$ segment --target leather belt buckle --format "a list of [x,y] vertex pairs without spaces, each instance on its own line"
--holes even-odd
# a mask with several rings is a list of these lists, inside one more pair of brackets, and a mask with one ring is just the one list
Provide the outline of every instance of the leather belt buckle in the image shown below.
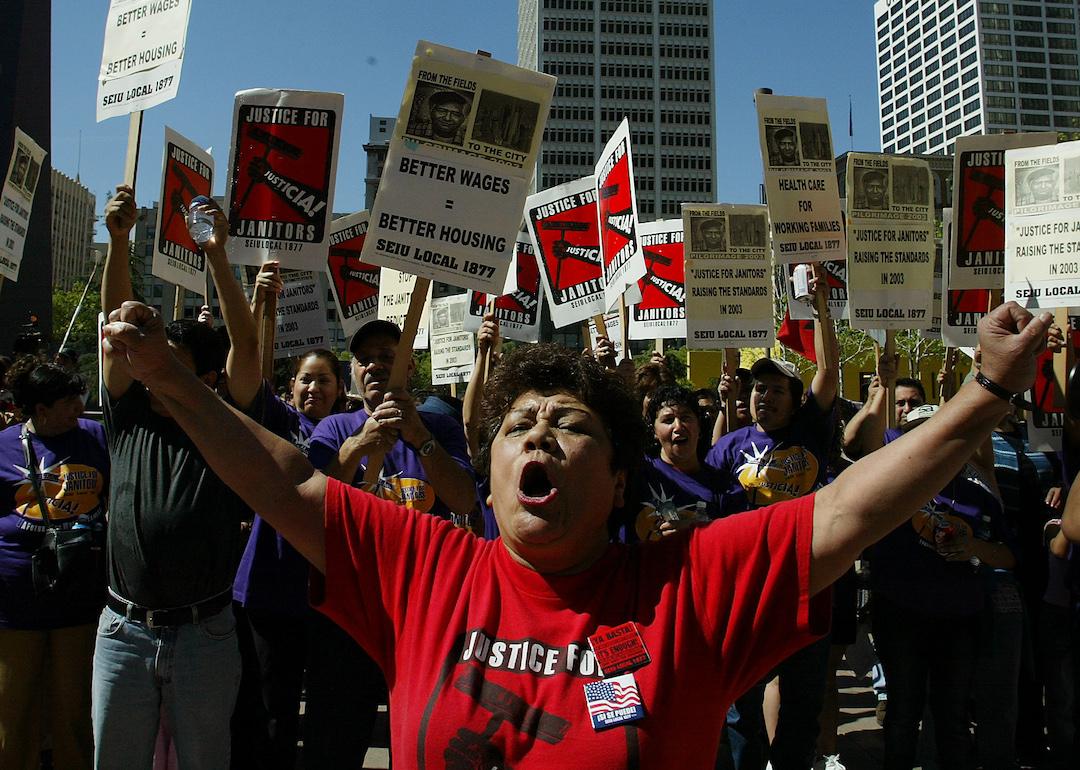
[[148,609],[146,612],[145,619],[144,623],[148,628],[153,629],[155,628],[155,622],[154,618],[158,611]]

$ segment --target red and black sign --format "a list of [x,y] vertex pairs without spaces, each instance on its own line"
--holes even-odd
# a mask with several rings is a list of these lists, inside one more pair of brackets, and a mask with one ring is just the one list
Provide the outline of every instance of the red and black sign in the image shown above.
[[380,273],[380,267],[363,262],[360,258],[369,223],[365,220],[354,224],[331,234],[328,261],[328,269],[332,279],[342,321],[347,322],[356,317],[377,313]]
[[948,290],[946,314],[947,324],[954,327],[975,327],[981,318],[987,314],[990,300],[990,289],[973,289],[971,290]]
[[606,174],[598,175],[598,195],[599,219],[602,228],[601,239],[601,249],[606,284],[612,284],[615,277],[627,264],[637,250],[636,218],[633,195],[632,172],[628,140],[623,140],[609,162],[610,168]]
[[551,290],[551,300],[555,308],[603,292],[602,268],[601,264],[596,200],[592,191],[571,194],[562,200],[530,209],[528,213],[539,249],[539,258]]
[[162,224],[157,234],[159,252],[189,265],[200,272],[204,269],[204,256],[189,234],[186,218],[191,199],[200,195],[209,198],[211,194],[213,172],[209,165],[183,147],[171,141],[166,141],[165,156],[161,198],[162,214]]
[[[518,239],[516,246],[515,262],[517,290],[496,298],[494,304],[494,314],[502,327],[504,336],[521,341],[537,341],[538,334],[527,334],[527,339],[514,333],[518,330],[531,329],[538,326],[540,299],[540,274],[532,244]],[[469,309],[470,315],[483,318],[488,298],[487,294],[473,291],[471,295]]]
[[681,233],[667,231],[650,235],[642,235],[642,247],[647,273],[638,282],[642,297],[641,302],[631,306],[634,321],[651,321],[665,319],[685,319],[685,279],[683,245],[681,238],[676,242],[650,243],[654,240],[663,241],[677,239],[656,237],[677,235]]
[[1005,233],[1005,189],[1004,150],[970,151],[961,153],[959,159],[960,175],[956,181],[957,204],[954,214],[954,227],[956,247],[953,259],[956,267],[966,269],[991,268],[996,272],[1004,267]]

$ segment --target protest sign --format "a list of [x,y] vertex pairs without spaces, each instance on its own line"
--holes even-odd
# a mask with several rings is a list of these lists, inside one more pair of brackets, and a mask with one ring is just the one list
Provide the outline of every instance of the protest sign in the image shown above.
[[624,118],[600,155],[595,167],[597,209],[600,237],[600,251],[603,268],[605,310],[614,307],[629,287],[634,286],[646,271],[638,233],[635,187],[628,120]]
[[769,238],[767,209],[763,206],[721,204],[683,204],[687,346],[691,349],[716,349],[771,345],[774,338],[772,266]]
[[493,60],[489,56],[468,53],[420,41],[417,49],[371,217],[370,233],[364,248],[364,261],[474,290],[501,294],[509,265],[555,84],[554,77]]
[[15,139],[0,198],[0,279],[17,280],[24,249],[28,225],[37,187],[43,167],[46,152],[26,134],[16,127]]
[[[829,289],[827,301],[831,317],[835,319],[847,318],[849,301],[848,290],[848,262],[828,260],[821,263],[825,270]],[[793,294],[792,277],[796,264],[781,265],[780,275],[783,279],[783,286],[777,288],[778,294],[781,289],[787,295],[789,316],[793,320],[812,320],[814,316],[814,301],[797,298]]]
[[235,97],[225,206],[230,220],[229,257],[234,264],[260,265],[271,259],[280,261],[282,267],[320,271],[324,270],[329,236],[344,98],[342,94],[278,89],[255,89],[238,92]]
[[944,286],[941,331],[941,339],[946,346],[959,348],[974,347],[977,343],[977,325],[980,319],[987,314],[990,298],[990,289],[952,289],[952,271],[954,262],[951,253],[953,223],[953,209],[943,210],[943,234],[942,281]]
[[471,376],[475,360],[474,333],[465,330],[466,309],[470,298],[467,293],[432,299],[430,309],[431,377],[433,385],[438,385],[467,382]]
[[293,271],[284,275],[284,287],[278,299],[276,311],[276,330],[274,338],[274,359],[287,358],[312,349],[330,347],[325,308],[319,281],[314,273],[307,271]]
[[920,330],[921,336],[927,339],[941,341],[943,292],[942,259],[942,247],[941,238],[936,238],[935,251],[932,306],[930,323],[928,327]]
[[638,282],[641,301],[629,307],[628,338],[632,340],[678,338],[686,338],[686,304],[683,223],[681,219],[658,221],[639,225],[638,232],[647,272]]
[[335,301],[345,337],[349,340],[362,325],[378,316],[380,268],[363,262],[360,257],[369,222],[367,211],[361,211],[333,221],[331,227],[326,272]]
[[1054,308],[1080,304],[1080,141],[1060,145],[1010,150],[1005,152],[1005,301],[1014,300],[1029,308]]
[[853,328],[894,330],[928,328],[933,318],[934,238],[934,217],[931,178],[928,165],[923,161],[865,153],[849,153],[847,157],[847,238],[850,250],[848,261],[849,317]]
[[1003,287],[1005,242],[1005,150],[1053,144],[1057,141],[1054,133],[961,136],[956,138],[953,186],[953,224],[950,251],[952,259],[949,269],[949,287],[955,289],[999,289]]
[[776,259],[779,264],[814,262],[828,260],[842,261],[847,257],[826,101],[822,99],[757,94],[756,98],[760,143],[768,205]]
[[554,326],[560,328],[583,321],[605,311],[603,272],[600,256],[600,235],[594,176],[588,176],[529,196],[525,210],[525,220],[536,251],[545,293]]
[[[378,319],[388,320],[403,328],[409,309],[411,297],[417,276],[387,268],[382,268],[379,284]],[[431,301],[431,287],[429,283],[426,292],[426,301],[419,318],[419,323],[413,345],[414,350],[427,349],[429,345],[428,324]]]
[[[516,274],[516,288],[495,298],[493,310],[500,327],[500,334],[504,339],[536,343],[539,339],[542,296],[540,273],[532,242],[526,235],[520,233],[517,240],[515,261],[512,272]],[[480,292],[471,292],[464,328],[474,333],[481,325],[490,296]]]
[[[607,338],[614,346],[616,361],[621,361],[626,355],[625,347],[623,343],[624,336],[622,332],[622,313],[618,310],[602,314]],[[595,317],[588,320],[589,341],[591,348],[595,349],[600,336],[596,326]]]
[[171,128],[166,127],[163,157],[162,188],[157,214],[152,271],[153,275],[201,295],[206,293],[205,255],[189,234],[186,218],[191,200],[196,196],[211,196],[213,172],[213,159],[209,154]]
[[174,98],[178,90],[190,10],[190,0],[111,0],[107,14],[102,55],[98,81],[96,120],[100,122],[108,118],[147,109]]

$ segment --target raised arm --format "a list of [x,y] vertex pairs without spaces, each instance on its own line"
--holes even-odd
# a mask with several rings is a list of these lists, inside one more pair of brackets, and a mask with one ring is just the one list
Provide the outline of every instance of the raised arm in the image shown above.
[[865,404],[844,428],[843,447],[849,457],[857,459],[879,449],[884,443],[884,434],[888,420],[888,409],[896,407],[888,402],[888,384],[895,380],[896,368],[896,358],[890,361],[883,354],[878,360],[876,376],[871,382]]
[[[915,430],[856,463],[818,493],[815,502],[810,583],[812,592],[820,591],[840,577],[860,552],[909,518],[951,480],[987,437],[1012,405],[974,380],[963,387],[933,418]],[[1035,356],[1045,343],[1046,331],[1052,319],[1047,312],[1036,318],[1012,302],[995,309],[979,323],[983,375],[1011,394],[1028,389],[1035,377]]]
[[[116,193],[105,206],[105,220],[110,239],[101,284],[101,307],[106,316],[113,310],[119,308],[123,302],[134,299],[129,260],[130,246],[130,231],[136,220],[137,213],[132,187],[121,185],[116,187]],[[122,369],[114,369],[109,358],[105,356],[102,369],[104,384],[110,395],[115,399],[123,395],[131,385],[133,379]]]
[[297,449],[228,406],[174,357],[166,341],[160,313],[144,305],[129,301],[110,314],[110,323],[104,328],[106,355],[113,358],[113,366],[150,387],[182,429],[192,439],[208,464],[252,509],[257,511],[321,572],[325,567],[325,539],[322,513],[327,478],[314,470]]
[[245,295],[229,264],[225,249],[228,236],[228,220],[216,202],[211,201],[200,205],[214,216],[214,230],[211,239],[202,245],[217,292],[224,322],[230,338],[230,347],[226,363],[227,384],[230,397],[240,409],[245,410],[251,405],[261,385],[261,365],[257,329]]
[[814,263],[813,268],[815,283],[815,305],[819,314],[814,323],[814,339],[817,368],[811,384],[811,391],[821,411],[826,412],[831,410],[839,390],[839,350],[835,326],[828,309],[829,288],[826,269],[819,263]]
[[471,457],[475,457],[479,448],[480,434],[479,423],[482,398],[484,394],[486,369],[494,369],[494,363],[492,359],[499,344],[499,325],[494,313],[489,313],[484,316],[483,322],[477,334],[477,358],[464,395],[463,404],[463,419],[465,433]]

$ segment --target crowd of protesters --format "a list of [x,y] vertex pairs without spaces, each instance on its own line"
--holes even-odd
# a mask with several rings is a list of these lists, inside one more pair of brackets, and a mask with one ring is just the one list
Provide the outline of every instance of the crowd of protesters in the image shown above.
[[[224,317],[223,331],[209,314],[167,325],[134,299],[126,255],[136,210],[132,190],[121,186],[105,211],[111,243],[102,284],[102,307],[111,314],[103,366],[103,425],[82,418],[84,385],[67,359],[25,355],[3,362],[9,424],[0,438],[0,768],[38,768],[44,746],[54,768],[359,768],[369,746],[378,707],[389,696],[394,761],[406,767],[637,766],[843,770],[837,751],[836,671],[850,645],[870,643],[881,662],[885,768],[1071,768],[1080,765],[1080,548],[1080,500],[1068,507],[1075,432],[1068,427],[1063,455],[1030,450],[1020,407],[1001,405],[998,391],[1023,391],[1037,347],[1063,345],[1060,330],[1013,307],[1000,308],[985,322],[974,370],[988,373],[938,409],[917,379],[898,377],[898,361],[881,358],[863,405],[840,398],[836,330],[826,314],[815,322],[816,369],[807,388],[793,364],[769,357],[721,378],[714,391],[681,388],[662,355],[634,370],[605,338],[583,354],[548,345],[521,346],[501,357],[498,323],[488,315],[478,334],[478,361],[463,400],[416,397],[389,382],[401,331],[386,320],[367,323],[351,338],[348,379],[332,351],[313,350],[297,359],[285,398],[263,379],[256,322],[266,296],[282,289],[275,263],[263,266],[249,302],[224,257],[228,223],[214,203],[215,232],[204,248]],[[584,638],[625,621],[635,622],[652,660],[636,671],[645,713],[641,720],[594,733],[580,690],[600,676]],[[77,592],[39,584],[44,543],[58,531],[86,529],[107,544]],[[377,480],[364,482],[370,456],[384,457]],[[518,687],[503,671],[537,673]],[[362,408],[347,411],[346,378]],[[858,630],[868,613],[873,633]]]

